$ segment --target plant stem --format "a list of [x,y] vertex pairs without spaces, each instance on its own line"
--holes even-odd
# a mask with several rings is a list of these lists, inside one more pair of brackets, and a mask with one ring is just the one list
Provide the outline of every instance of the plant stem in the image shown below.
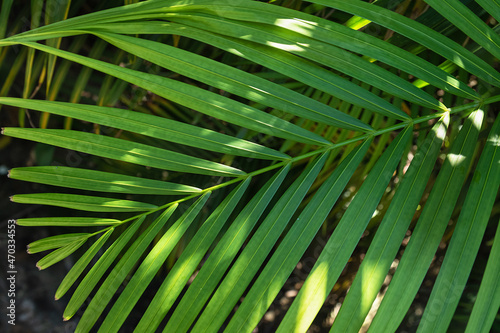
[[[157,208],[122,221],[123,224],[149,214],[165,209],[174,204],[183,202],[199,196],[208,192],[214,191],[232,184],[237,183],[250,177],[256,176],[284,166],[290,163],[294,163],[307,158],[344,146],[363,140],[390,132],[402,129],[407,126],[411,126],[428,121],[433,119],[442,117],[447,112],[439,112],[405,121],[386,128],[370,132],[344,141],[340,143],[333,143],[326,146],[322,146],[318,149],[307,153],[275,164],[249,173],[245,175],[205,189],[195,194],[190,195],[175,201],[170,202]],[[451,108],[447,111],[452,114],[490,104],[500,101],[500,94],[486,98],[482,101],[478,101]]]

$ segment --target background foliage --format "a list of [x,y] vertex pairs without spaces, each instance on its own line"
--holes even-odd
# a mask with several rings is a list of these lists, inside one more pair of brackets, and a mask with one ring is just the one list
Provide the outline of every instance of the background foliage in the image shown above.
[[365,1],[354,0],[264,1],[187,0],[107,1],[90,6],[86,1],[51,0],[31,2],[30,6],[3,0],[0,16],[0,101],[3,123],[2,148],[11,144],[13,138],[35,141],[36,166],[19,166],[9,171],[9,178],[42,184],[36,193],[16,193],[12,202],[53,206],[50,215],[18,219],[18,225],[51,229],[52,236],[30,243],[29,253],[47,252],[36,265],[44,270],[73,254],[75,262],[54,295],[70,299],[62,317],[67,320],[81,312],[76,331],[250,332],[256,328],[280,332],[327,330],[334,332],[391,332],[408,329],[423,332],[487,332],[498,329],[500,246],[498,238],[500,167],[500,121],[498,117],[500,38],[497,32],[500,6],[496,1],[421,0]]

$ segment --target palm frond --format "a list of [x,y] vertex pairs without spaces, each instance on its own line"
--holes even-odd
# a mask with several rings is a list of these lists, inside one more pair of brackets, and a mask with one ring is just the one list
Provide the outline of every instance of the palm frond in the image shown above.
[[[291,4],[243,0],[231,3],[225,0],[152,0],[120,5],[69,18],[70,0],[57,8],[46,0],[42,27],[42,2],[32,2],[32,29],[21,33],[3,24],[12,16],[13,1],[4,1],[0,14],[1,107],[18,110],[19,126],[3,125],[2,134],[86,156],[84,165],[47,165],[16,167],[8,172],[11,179],[42,184],[43,192],[13,194],[12,202],[61,207],[66,216],[18,218],[18,225],[45,227],[79,227],[80,233],[64,233],[30,243],[30,253],[49,251],[37,264],[42,270],[75,253],[80,256],[57,290],[56,300],[75,289],[62,317],[69,321],[90,298],[75,331],[118,332],[152,287],[154,295],[135,324],[137,332],[251,332],[259,325],[319,236],[323,241],[310,271],[301,281],[294,300],[272,327],[276,332],[306,332],[324,312],[325,302],[339,285],[350,287],[335,318],[321,318],[332,332],[357,332],[363,329],[377,298],[382,300],[370,325],[370,332],[396,332],[424,281],[441,242],[448,248],[417,330],[445,332],[459,319],[460,298],[471,274],[485,233],[498,222],[499,154],[500,119],[498,115],[500,39],[494,19],[499,20],[500,4],[482,0],[468,7],[458,0],[428,1],[430,12],[418,18],[404,16],[410,9],[408,1],[313,0]],[[499,245],[498,230],[474,307],[468,310],[467,332],[490,331],[499,307],[498,266]],[[37,118],[41,128],[26,128],[25,116]],[[22,89],[12,89],[25,67]],[[435,27],[429,22],[439,14],[445,17]],[[354,269],[353,257],[360,255],[364,258]],[[393,280],[381,294],[388,273]],[[368,32],[373,26],[381,32],[377,37]],[[389,271],[395,262],[399,263],[394,274]],[[351,279],[342,273],[355,270]],[[404,255],[397,253],[404,242]]]

